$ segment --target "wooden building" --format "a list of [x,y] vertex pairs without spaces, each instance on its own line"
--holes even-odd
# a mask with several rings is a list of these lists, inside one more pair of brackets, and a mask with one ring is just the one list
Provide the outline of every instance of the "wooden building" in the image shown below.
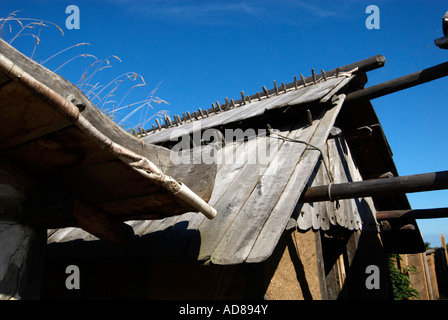
[[[370,103],[365,101],[351,105],[345,103],[347,94],[363,86],[367,71],[384,65],[384,57],[377,56],[353,64],[298,80],[249,96],[242,93],[242,98],[236,101],[226,99],[225,103],[216,102],[212,108],[165,120],[165,124],[140,136],[144,142],[175,149],[187,145],[181,152],[187,152],[198,165],[210,158],[218,166],[210,203],[218,212],[212,221],[194,212],[157,220],[128,220],[137,237],[128,247],[115,249],[77,228],[66,228],[49,231],[43,293],[43,298],[139,298],[162,299],[335,299],[342,298],[389,299],[390,295],[382,225],[376,221],[376,210],[410,208],[403,194],[372,198],[366,197],[322,202],[302,203],[301,196],[307,187],[363,180],[384,175],[397,175],[389,147]],[[421,250],[423,244],[415,221],[410,220],[412,227],[404,231],[395,225],[389,232],[397,239],[407,238],[403,243],[393,242],[394,250],[409,252]],[[66,290],[64,269],[69,265],[78,265],[82,274],[80,290]],[[366,288],[367,266],[378,266],[378,289]],[[376,154],[373,164],[371,154]]]
[[[437,74],[430,77],[406,77],[395,84],[364,89],[368,72],[384,65],[385,57],[376,56],[328,71],[312,72],[310,76],[294,77],[293,82],[277,84],[251,95],[241,92],[241,98],[212,103],[212,107],[158,121],[150,130],[141,130],[138,138],[126,134],[105,117],[71,84],[21,55],[4,43],[0,43],[0,109],[10,116],[2,120],[11,127],[0,135],[1,176],[2,180],[0,243],[11,250],[1,253],[11,258],[15,247],[24,248],[22,257],[0,266],[0,290],[4,298],[19,298],[74,299],[346,299],[391,299],[386,253],[417,253],[426,250],[405,193],[447,188],[447,172],[414,177],[399,177],[388,142],[369,99],[446,75],[446,65],[437,67]],[[48,114],[18,125],[19,116],[9,110],[15,104],[24,112],[38,114],[43,110]],[[79,284],[73,288],[67,285],[69,266],[77,266]],[[24,229],[36,234],[36,241],[24,240]],[[47,230],[47,244],[42,247],[42,230]],[[343,194],[358,183],[355,194]],[[17,236],[19,244],[10,243],[11,235]],[[11,130],[22,133],[16,137],[10,134]]]

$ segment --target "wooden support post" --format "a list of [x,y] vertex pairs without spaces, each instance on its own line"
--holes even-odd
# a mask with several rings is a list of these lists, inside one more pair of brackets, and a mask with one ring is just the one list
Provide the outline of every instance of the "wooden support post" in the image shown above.
[[444,189],[448,189],[448,171],[396,177],[384,179],[375,179],[364,181],[353,182],[313,187],[309,187],[302,195],[299,201],[302,203],[324,201],[332,201],[340,199],[346,199],[387,195],[393,193],[409,193]]
[[[445,261],[448,262],[448,251],[447,253],[448,249],[446,245],[445,238],[445,237],[443,233],[441,233],[441,246],[444,250],[445,256]],[[448,265],[446,266],[447,268],[448,266]]]
[[46,235],[46,229],[23,225],[19,223],[8,221],[0,221],[0,300],[22,299],[31,300],[40,298],[40,289],[43,270],[43,264],[45,255]]
[[48,228],[73,227],[78,227],[107,242],[114,245],[125,245],[134,239],[134,233],[132,227],[119,220],[103,211],[75,198],[70,194],[58,188],[37,183],[34,187],[29,189],[27,193],[28,194],[23,206],[24,210],[22,221],[28,225],[42,226]]
[[46,243],[46,229],[44,228],[24,225],[21,220],[23,216],[22,206],[25,195],[25,188],[28,186],[24,178],[8,168],[4,168],[0,162],[0,300],[19,299],[38,299],[40,294],[40,287],[43,270],[44,254]]

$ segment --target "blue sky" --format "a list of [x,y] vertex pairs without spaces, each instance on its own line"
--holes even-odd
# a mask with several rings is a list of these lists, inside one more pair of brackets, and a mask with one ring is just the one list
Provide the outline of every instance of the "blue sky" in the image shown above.
[[[91,99],[105,108],[119,107],[157,97],[168,103],[151,103],[152,108],[146,104],[124,125],[131,126],[159,111],[166,110],[172,115],[209,107],[213,101],[223,102],[225,97],[238,99],[242,90],[251,94],[261,90],[261,86],[273,87],[273,81],[289,83],[302,72],[306,76],[311,74],[311,68],[328,70],[378,54],[386,56],[386,64],[383,68],[370,72],[368,86],[404,75],[447,61],[448,50],[442,50],[435,46],[433,40],[442,36],[442,16],[448,9],[447,0],[409,1],[380,0],[376,1],[350,0],[336,1],[264,0],[195,1],[159,0],[39,1],[3,0],[0,6],[0,17],[5,17],[15,10],[21,10],[15,17],[41,19],[57,24],[61,30],[49,23],[39,33],[40,42],[35,48],[35,38],[26,34],[39,32],[39,27],[24,30],[13,42],[15,46],[38,61],[43,62],[58,52],[62,52],[43,64],[76,84],[86,70],[91,73],[99,65],[104,66],[85,83],[85,90],[93,89],[99,97]],[[394,153],[394,159],[400,175],[404,175],[447,170],[448,148],[448,101],[446,97],[448,77],[421,86],[373,100],[373,104]],[[413,208],[448,207],[448,191],[434,191],[408,195]],[[448,219],[418,220],[424,239],[436,247],[440,244],[440,233],[448,234]],[[80,29],[66,29],[66,6],[76,4],[80,12]],[[380,13],[380,29],[366,29],[366,7],[372,4],[378,6]],[[20,29],[18,24],[11,23],[12,32],[5,28],[5,38],[11,40]],[[104,86],[117,77],[123,81],[116,91],[107,94],[115,85]],[[124,114],[115,113],[118,122],[131,108],[124,108]],[[88,43],[63,51],[72,45]]]

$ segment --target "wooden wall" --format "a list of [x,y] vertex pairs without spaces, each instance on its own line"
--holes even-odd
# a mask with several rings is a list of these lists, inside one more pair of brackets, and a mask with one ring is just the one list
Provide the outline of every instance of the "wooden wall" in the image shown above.
[[415,271],[409,273],[409,277],[413,288],[418,291],[418,297],[414,299],[423,300],[436,300],[447,294],[448,282],[448,268],[445,253],[445,249],[441,248],[430,250],[422,253],[412,254],[403,254],[399,256],[402,258],[401,267],[409,266],[411,267],[415,267]]

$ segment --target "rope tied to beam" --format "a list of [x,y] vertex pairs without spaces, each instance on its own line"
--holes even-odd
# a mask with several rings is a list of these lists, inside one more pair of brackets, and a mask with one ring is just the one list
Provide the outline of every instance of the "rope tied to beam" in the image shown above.
[[334,183],[334,180],[326,160],[326,158],[322,149],[314,145],[309,143],[309,142],[284,136],[274,131],[270,124],[267,124],[267,128],[269,132],[269,136],[271,137],[275,137],[282,140],[291,142],[300,143],[304,144],[320,152],[328,177],[330,181],[330,185]]
[[338,210],[340,207],[339,199],[333,199],[331,193],[331,188],[334,183],[333,182],[329,182],[327,192],[329,200],[333,203],[334,203],[334,210]]
[[338,199],[333,199],[331,195],[331,187],[334,183],[334,180],[331,171],[327,162],[326,159],[325,155],[321,148],[309,143],[309,142],[284,136],[275,132],[270,125],[271,124],[267,124],[267,127],[269,134],[270,137],[275,137],[284,141],[287,141],[297,143],[301,143],[306,145],[320,152],[321,157],[326,171],[330,182],[327,189],[328,197],[331,202],[335,203],[334,208],[334,210],[338,210],[340,208],[340,204]]

